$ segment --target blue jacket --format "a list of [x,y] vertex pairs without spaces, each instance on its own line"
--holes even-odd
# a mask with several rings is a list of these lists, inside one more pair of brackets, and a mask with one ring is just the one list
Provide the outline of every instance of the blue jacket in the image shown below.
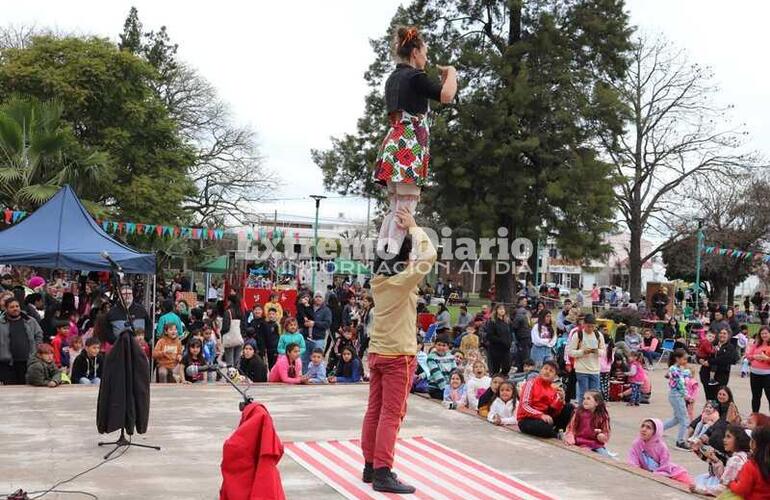
[[326,333],[331,325],[332,321],[332,312],[326,305],[322,305],[319,309],[315,310],[311,309],[312,320],[314,321],[314,325],[310,334],[310,340],[324,340],[326,336]]
[[[351,360],[352,367],[351,368],[351,376],[347,377],[336,375],[336,379],[337,383],[356,383],[361,381],[361,365],[360,361],[356,358]],[[343,363],[341,358],[336,371],[340,371]]]

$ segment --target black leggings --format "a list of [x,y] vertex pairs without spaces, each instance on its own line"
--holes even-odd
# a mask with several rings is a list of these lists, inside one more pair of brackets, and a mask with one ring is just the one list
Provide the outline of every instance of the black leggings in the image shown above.
[[763,390],[768,402],[770,408],[770,374],[765,375],[761,375],[750,373],[750,384],[752,396],[751,404],[753,413],[757,413],[760,412],[762,397]]
[[511,357],[510,348],[504,349],[497,346],[488,350],[489,366],[489,372],[491,376],[502,372],[507,377],[510,371],[512,363]]
[[522,433],[544,438],[558,437],[558,431],[564,431],[570,422],[574,408],[571,404],[566,403],[560,413],[553,417],[553,424],[549,424],[540,419],[530,418],[519,420],[518,427]]

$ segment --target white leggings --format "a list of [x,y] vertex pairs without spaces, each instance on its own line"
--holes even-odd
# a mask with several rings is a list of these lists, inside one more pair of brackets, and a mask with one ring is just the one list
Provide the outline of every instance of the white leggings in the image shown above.
[[401,208],[405,208],[413,215],[420,198],[420,188],[412,183],[398,183],[389,183],[388,186],[390,206],[390,210],[385,216],[379,232],[379,236],[377,246],[377,251],[381,257],[385,257],[385,251],[389,256],[393,256],[398,253],[406,235],[406,231],[398,226],[398,222],[395,216],[396,212]]

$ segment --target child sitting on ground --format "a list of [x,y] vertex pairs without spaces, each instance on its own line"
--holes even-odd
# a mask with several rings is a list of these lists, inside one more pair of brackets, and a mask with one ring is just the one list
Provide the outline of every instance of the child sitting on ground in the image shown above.
[[278,382],[290,384],[304,384],[308,382],[307,376],[302,376],[302,364],[299,352],[299,346],[296,344],[290,344],[286,346],[286,354],[279,356],[275,364],[270,371],[268,378],[268,382]]
[[445,388],[444,391],[443,403],[446,408],[451,409],[464,408],[468,407],[467,393],[463,375],[459,369],[457,369],[450,374],[449,383]]
[[[284,330],[280,335],[277,347],[277,351],[279,355],[285,354],[286,348],[289,344],[295,344],[299,346],[300,350],[300,356],[302,356],[306,349],[306,345],[305,340],[302,334],[298,332],[298,323],[296,318],[290,317],[284,321]],[[256,341],[253,346],[256,348]]]
[[694,483],[686,469],[672,463],[669,450],[663,438],[663,422],[659,419],[644,419],[641,424],[639,436],[635,439],[629,452],[628,463],[652,473],[664,476],[689,485]]
[[[257,383],[262,383],[267,382],[268,376],[267,367],[261,357],[257,355],[257,342],[253,339],[247,339],[244,343],[242,354],[239,365],[239,372],[252,382]],[[297,320],[293,320],[295,324]]]
[[310,363],[307,370],[306,375],[308,378],[308,383],[315,384],[323,384],[328,382],[326,371],[326,366],[323,360],[323,348],[314,348],[311,354]]
[[475,361],[473,364],[473,371],[471,377],[468,378],[466,384],[466,390],[468,403],[468,407],[474,411],[478,410],[479,397],[490,387],[491,379],[487,374],[487,367],[483,361]]
[[151,350],[149,345],[145,339],[145,329],[137,328],[135,331],[135,335],[134,337],[135,341],[142,351],[146,356],[148,360],[151,358]]
[[356,383],[361,381],[361,364],[356,355],[354,347],[347,346],[342,349],[340,357],[336,366],[334,376],[328,379],[329,383]]
[[447,336],[443,335],[439,335],[435,341],[434,350],[428,355],[427,362],[429,370],[429,393],[431,398],[439,400],[443,400],[444,390],[448,383],[450,374],[456,369],[456,361],[454,355],[449,350],[449,340]]
[[[709,331],[705,335],[699,342],[696,355],[696,359],[699,361],[706,361],[717,352],[713,343],[716,337],[715,332]],[[715,370],[713,367],[709,367],[709,378],[708,385],[718,385],[718,383],[715,379]]]
[[493,376],[491,380],[489,388],[479,397],[478,404],[478,412],[479,416],[486,418],[492,405],[499,394],[499,388],[502,383],[508,380],[506,376],[500,373]]
[[510,381],[514,384],[518,394],[518,392],[523,383],[527,381],[537,377],[539,374],[539,370],[536,369],[536,364],[534,360],[530,359],[526,359],[523,363],[523,369],[521,373],[516,373],[510,377]]
[[153,357],[157,364],[157,378],[159,383],[181,383],[184,379],[181,362],[182,360],[182,344],[178,337],[177,327],[176,323],[169,322],[163,325],[163,335],[158,341],[153,351]]
[[91,337],[86,342],[86,346],[74,360],[71,373],[71,380],[77,384],[86,384],[99,385],[101,377],[103,361],[103,355],[100,351],[101,345],[97,337]]
[[342,353],[345,348],[349,348],[355,350],[354,334],[355,330],[352,326],[344,326],[341,330],[340,334],[337,339],[331,352],[329,358],[329,366],[337,366]]
[[67,372],[72,380],[72,372],[75,359],[83,352],[84,343],[84,339],[80,336],[73,336],[68,340],[69,346],[67,349],[67,353],[69,358],[69,365],[67,366],[68,370]]
[[56,325],[56,334],[51,341],[51,346],[54,350],[54,355],[53,362],[57,368],[65,367],[68,371],[70,359],[68,353],[68,344],[67,339],[69,336],[69,321],[60,320]]
[[628,406],[639,406],[641,398],[642,387],[645,383],[647,376],[643,366],[642,356],[641,352],[636,352],[632,351],[629,355],[628,371],[625,374],[631,386],[630,391]]
[[194,375],[189,375],[187,372],[188,366],[205,367],[207,364],[202,353],[202,343],[200,339],[194,336],[191,336],[188,342],[187,349],[187,353],[183,355],[182,364],[184,371],[185,382],[194,383],[203,382],[206,380],[206,376],[214,372],[199,372]]
[[590,390],[585,392],[581,406],[576,409],[565,432],[564,441],[568,444],[586,448],[606,457],[612,457],[606,446],[610,436],[610,417],[604,399],[599,391]]
[[691,436],[688,440],[691,443],[695,443],[699,441],[702,436],[706,435],[707,431],[719,420],[720,416],[718,411],[713,402],[707,401],[702,411],[700,420],[697,424]]
[[515,389],[513,384],[509,381],[502,381],[499,386],[499,396],[495,399],[490,408],[487,417],[488,421],[498,426],[505,425],[516,425],[516,417],[515,413],[516,403]]
[[453,356],[455,357],[456,369],[463,373],[465,372],[467,368],[466,363],[465,353],[458,349],[453,349],[452,352]]
[[56,387],[62,383],[61,372],[56,366],[53,361],[54,355],[54,348],[49,344],[42,343],[37,346],[36,355],[30,362],[27,368],[26,375],[26,381],[29,385],[45,387]]

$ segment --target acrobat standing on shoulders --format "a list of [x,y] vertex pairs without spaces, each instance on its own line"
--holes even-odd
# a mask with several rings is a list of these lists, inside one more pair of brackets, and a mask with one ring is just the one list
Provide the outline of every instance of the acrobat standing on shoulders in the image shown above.
[[456,69],[451,66],[437,66],[441,74],[441,82],[431,80],[424,71],[427,61],[427,45],[416,27],[399,27],[394,38],[394,54],[397,64],[395,69],[387,79],[385,87],[385,101],[390,127],[378,153],[375,174],[376,182],[388,188],[390,208],[383,221],[379,234],[377,249],[379,255],[395,256],[399,251],[407,232],[398,225],[395,215],[400,208],[405,208],[413,215],[419,200],[421,189],[427,178],[430,157],[429,136],[429,99],[447,104],[454,99],[457,90]]

